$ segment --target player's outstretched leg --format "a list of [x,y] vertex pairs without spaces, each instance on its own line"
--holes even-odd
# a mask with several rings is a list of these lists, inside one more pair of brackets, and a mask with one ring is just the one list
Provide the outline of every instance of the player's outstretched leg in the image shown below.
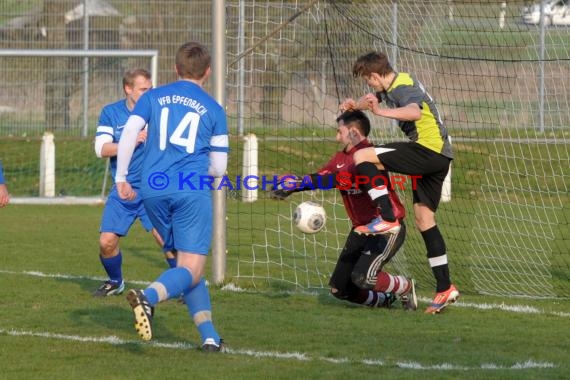
[[172,297],[178,296],[189,290],[192,283],[192,274],[189,269],[182,267],[177,267],[165,271],[152,283],[145,290],[130,290],[127,295],[127,299],[133,310],[135,318],[135,328],[143,340],[148,340],[152,339],[152,325],[153,307],[160,302],[164,301]]
[[135,328],[140,337],[144,340],[147,341],[152,339],[152,321],[154,310],[148,301],[142,290],[132,289],[128,291],[126,298],[133,310],[135,321]]
[[456,287],[452,283],[449,288],[442,292],[437,293],[434,299],[429,307],[425,311],[425,313],[430,314],[434,314],[439,313],[448,305],[453,303],[457,301],[460,296],[460,294]]

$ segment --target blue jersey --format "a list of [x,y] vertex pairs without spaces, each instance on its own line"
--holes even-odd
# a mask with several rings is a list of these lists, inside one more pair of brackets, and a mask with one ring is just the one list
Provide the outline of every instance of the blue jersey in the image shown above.
[[[130,115],[125,98],[114,103],[106,105],[102,110],[100,116],[96,133],[96,137],[104,135],[110,135],[113,143],[118,143],[120,139],[123,129]],[[144,144],[138,144],[133,154],[128,171],[127,180],[133,188],[140,188],[140,172],[142,168],[142,164]],[[112,178],[115,178],[117,163],[117,156],[110,157],[110,166]]]
[[141,178],[141,193],[143,198],[183,192],[198,191],[210,193],[208,185],[203,182],[208,180],[209,155],[210,151],[228,152],[226,115],[221,105],[198,85],[187,80],[180,80],[148,91],[141,96],[132,113],[144,119],[148,125],[148,132]]

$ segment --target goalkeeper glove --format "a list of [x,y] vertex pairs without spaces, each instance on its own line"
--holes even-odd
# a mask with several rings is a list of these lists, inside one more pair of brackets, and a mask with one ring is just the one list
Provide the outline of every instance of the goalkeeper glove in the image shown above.
[[293,193],[301,181],[301,179],[294,175],[285,175],[280,177],[277,184],[272,187],[270,194],[271,198],[274,199],[283,200]]

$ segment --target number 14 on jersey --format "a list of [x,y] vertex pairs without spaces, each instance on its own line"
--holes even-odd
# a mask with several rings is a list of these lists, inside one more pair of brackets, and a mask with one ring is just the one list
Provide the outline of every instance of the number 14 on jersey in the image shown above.
[[[162,108],[160,119],[160,138],[159,147],[162,152],[166,149],[167,138],[171,144],[185,147],[187,153],[192,154],[195,149],[196,138],[200,117],[199,113],[189,112],[185,114],[178,124],[169,139],[168,137],[169,115],[169,108]],[[186,135],[186,130],[188,130],[187,137],[183,137]]]

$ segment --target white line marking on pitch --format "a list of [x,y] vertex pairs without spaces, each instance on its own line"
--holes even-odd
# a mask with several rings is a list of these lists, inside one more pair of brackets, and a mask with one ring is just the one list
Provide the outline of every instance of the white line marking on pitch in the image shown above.
[[[452,306],[455,306],[485,310],[491,310],[491,309],[510,312],[518,313],[541,314],[546,314],[561,317],[570,317],[570,313],[557,311],[547,311],[532,306],[524,305],[489,304],[480,304],[458,301]],[[253,293],[253,292],[243,289],[231,283],[230,283],[222,287],[222,290],[237,292]],[[431,299],[423,297],[418,297],[418,300],[422,301],[425,303],[429,303],[433,300]],[[309,295],[318,295],[313,293],[302,293]]]
[[[453,306],[478,309],[483,310],[498,310],[502,311],[526,314],[546,314],[566,318],[570,317],[570,313],[559,311],[547,311],[532,306],[524,305],[489,304],[480,304],[458,301]],[[0,270],[2,274],[23,275],[39,277],[77,280],[104,281],[108,279],[104,277],[100,277],[80,276],[64,274],[48,274],[37,271],[23,271],[19,272],[15,271]],[[224,291],[236,292],[255,293],[250,291],[242,289],[234,284],[230,283],[221,288]],[[124,279],[127,283],[145,286],[151,283],[150,281]],[[428,303],[432,300],[424,297],[417,297],[420,301]],[[309,295],[317,295],[312,293]]]
[[[512,365],[500,365],[492,363],[484,363],[478,366],[468,367],[446,363],[426,365],[416,362],[396,362],[392,365],[377,359],[371,359],[353,360],[346,358],[318,357],[312,357],[304,353],[294,352],[259,351],[244,349],[234,349],[228,348],[224,354],[248,356],[260,358],[267,358],[306,361],[325,361],[334,364],[363,364],[373,366],[393,366],[404,369],[419,370],[458,370],[462,371],[475,370],[516,370],[554,368],[558,366],[549,362],[538,362],[531,359],[521,362],[517,362]],[[4,329],[0,329],[0,334],[17,337],[26,336],[49,339],[63,340],[90,343],[98,343],[114,345],[133,345],[180,350],[196,350],[197,346],[192,344],[180,342],[164,343],[166,342],[145,342],[122,339],[116,336],[96,337],[81,336],[44,332],[36,332],[12,329],[8,330]]]

